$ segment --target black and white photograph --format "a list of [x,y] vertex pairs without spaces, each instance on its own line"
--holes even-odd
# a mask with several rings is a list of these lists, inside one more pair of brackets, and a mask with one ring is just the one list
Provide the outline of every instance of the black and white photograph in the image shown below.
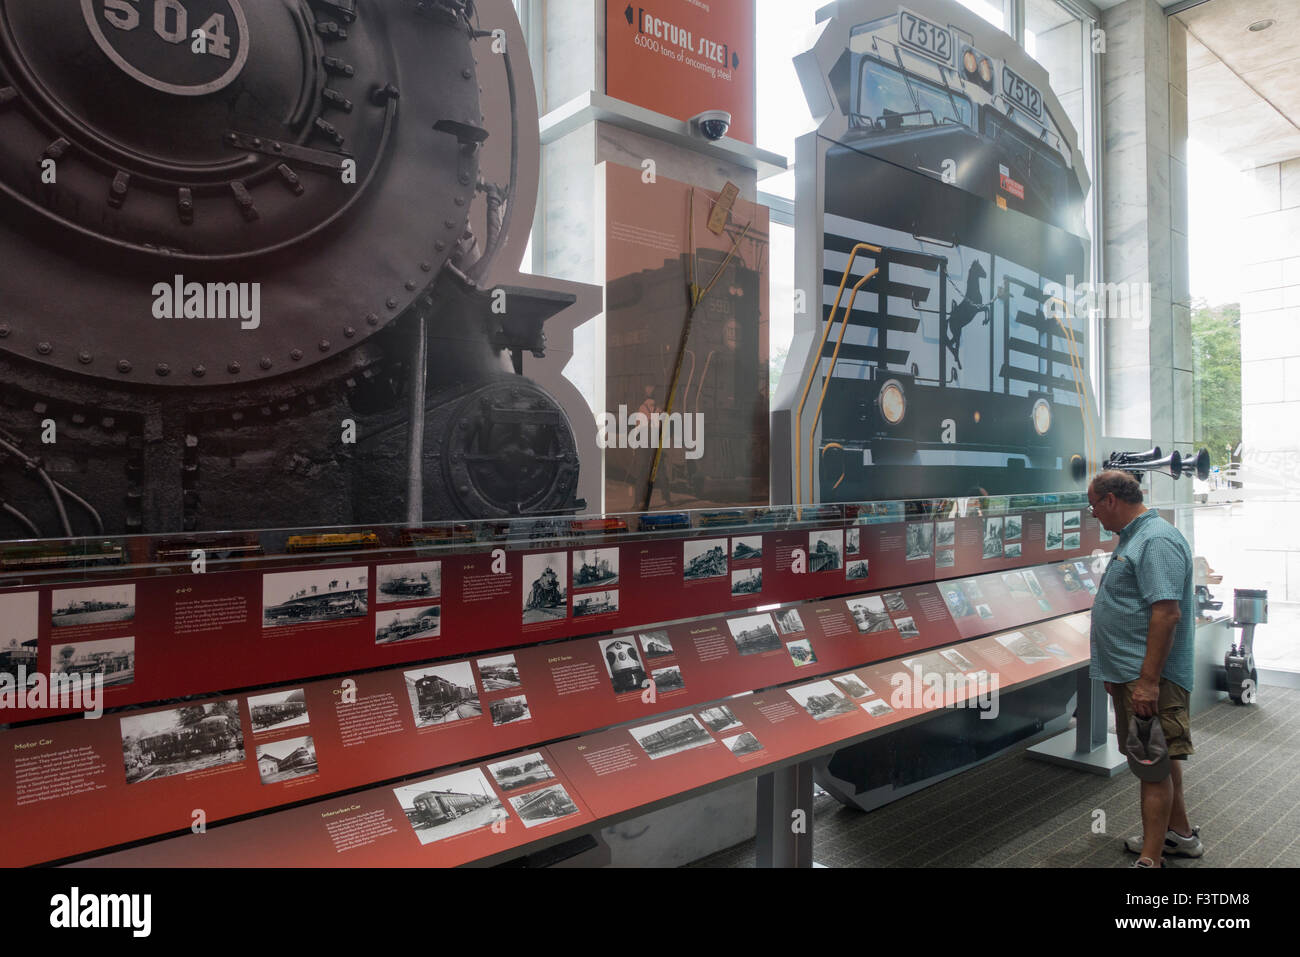
[[376,604],[426,600],[438,600],[441,596],[441,561],[380,565],[375,569],[376,583]]
[[941,548],[952,548],[955,544],[955,521],[942,521],[935,523],[935,546]]
[[277,691],[259,695],[250,696],[247,700],[252,731],[255,734],[308,724],[310,720],[304,689],[298,688],[287,691]]
[[1088,563],[1082,560],[1074,560],[1073,565],[1080,576],[1085,576],[1091,573]]
[[985,620],[992,619],[994,616],[992,611],[989,605],[981,603],[976,606],[976,610],[980,618]]
[[891,613],[903,613],[907,611],[906,601],[901,591],[887,593],[882,596],[886,607]]
[[652,760],[664,757],[702,746],[711,744],[715,741],[693,715],[686,714],[670,718],[629,730],[634,738]]
[[574,596],[573,603],[573,614],[575,618],[614,613],[619,610],[619,593],[617,589],[603,591],[589,592]]
[[263,575],[263,627],[270,628],[364,618],[368,611],[368,568],[359,567],[325,568],[296,572],[270,573]]
[[1009,634],[996,636],[996,641],[1026,664],[1032,664],[1049,660],[1049,654],[1030,638],[1021,632],[1017,631]]
[[568,571],[567,554],[563,552],[524,555],[522,561],[522,623],[526,625],[563,619],[567,616]]
[[39,601],[39,592],[32,591],[0,594],[0,620],[5,623],[6,636],[0,640],[0,676],[8,675],[7,687],[17,688],[20,674],[25,675],[27,685],[35,680],[37,669],[37,656]]
[[603,639],[598,642],[615,694],[641,691],[648,676],[639,653],[630,635],[615,638]]
[[503,792],[531,786],[554,778],[554,773],[549,767],[540,753],[535,753],[515,757],[488,765],[488,769]]
[[103,586],[54,590],[52,596],[51,624],[56,628],[132,621],[134,617],[136,603],[135,584],[116,584]]
[[873,717],[882,717],[893,712],[894,709],[882,699],[875,699],[861,703],[861,707],[869,714]]
[[245,761],[246,757],[238,701],[233,699],[209,704],[196,704],[160,712],[126,715],[119,720],[127,784],[137,783]]
[[916,638],[920,636],[919,630],[912,616],[894,619],[894,624],[901,638],[907,640]]
[[1079,530],[1081,513],[1080,511],[1068,511],[1063,513],[1063,531]]
[[1082,590],[1083,586],[1076,569],[1073,564],[1068,562],[1057,566],[1058,571],[1062,579],[1063,587],[1066,592],[1074,592]]
[[308,736],[280,740],[257,745],[255,749],[259,774],[263,785],[272,784],[317,773],[319,769],[313,738]]
[[522,695],[517,695],[491,701],[488,706],[493,726],[499,726],[531,719],[531,714],[526,697]]
[[1055,550],[1062,548],[1063,536],[1063,513],[1058,512],[1046,513],[1045,520],[1045,550]]
[[934,524],[927,522],[919,522],[906,524],[906,560],[916,560],[929,558],[932,554],[934,541]]
[[1099,525],[1098,529],[1099,539],[1100,542],[1107,542],[1112,541],[1114,536],[1112,532]]
[[683,690],[685,686],[683,677],[679,666],[672,665],[651,671],[651,678],[654,682],[657,693],[664,693]]
[[838,529],[809,532],[808,568],[810,572],[838,570],[844,566],[843,531]]
[[763,750],[763,746],[751,732],[745,731],[735,736],[722,739],[722,743],[735,755],[743,755]]
[[1081,580],[1084,586],[1089,592],[1091,594],[1095,596],[1097,593],[1097,586],[1091,577],[1083,577]]
[[953,583],[948,583],[943,588],[943,594],[945,602],[954,618],[960,618],[969,616],[976,613],[960,587]]
[[736,596],[751,595],[758,594],[762,588],[762,568],[754,567],[755,568],[740,569],[732,572],[731,595]]
[[963,672],[974,671],[974,665],[963,655],[955,649],[945,649],[939,653],[951,663]]
[[935,563],[938,569],[955,567],[955,550],[951,549],[941,549],[936,552]]
[[1074,531],[1065,533],[1063,541],[1063,547],[1067,550],[1078,550],[1081,546],[1081,533],[1077,531]]
[[854,674],[849,674],[830,679],[848,695],[855,698],[863,698],[873,693],[871,689]]
[[845,530],[845,552],[846,556],[851,556],[859,554],[860,550],[860,528],[856,527],[852,527]]
[[1004,574],[1000,577],[1010,593],[1014,597],[1028,597],[1030,593],[1022,572],[1016,571]]
[[960,586],[968,599],[972,602],[977,602],[983,600],[984,596],[978,580],[973,578],[961,580]]
[[1045,597],[1043,589],[1036,576],[1035,572],[1031,569],[1024,569],[1022,573],[1026,584],[1031,594],[1041,600]]
[[854,559],[849,561],[846,570],[846,580],[853,581],[863,581],[867,579],[869,575],[869,561],[866,559]]
[[770,614],[759,614],[727,620],[727,624],[740,655],[749,655],[781,649],[781,640],[775,629]]
[[1001,517],[990,517],[985,519],[984,526],[983,559],[997,558],[1002,556],[1003,539],[1002,535],[1003,521]]
[[777,626],[783,635],[799,634],[805,632],[805,627],[797,608],[792,607],[775,611],[775,617]]
[[440,605],[432,605],[376,612],[375,645],[382,645],[440,637]]
[[696,539],[683,541],[684,559],[683,577],[687,582],[727,576],[729,570],[727,554],[728,539]]
[[795,641],[787,643],[786,647],[795,666],[800,667],[817,663],[817,658],[813,650],[809,639],[800,639]]
[[1008,542],[1020,539],[1022,534],[1022,516],[1018,514],[1016,515],[1009,515],[1005,517],[1004,528],[1004,540]]
[[619,550],[616,546],[607,548],[577,549],[572,553],[573,569],[572,583],[575,590],[605,587],[617,583],[619,576]]
[[1018,542],[1007,542],[1004,546],[1003,557],[1008,558],[1018,558],[1022,557],[1022,543]]
[[471,665],[467,660],[419,668],[403,673],[417,728],[440,725],[480,717],[482,709]]
[[51,651],[50,667],[52,674],[77,675],[84,676],[86,680],[93,681],[95,675],[101,675],[104,688],[128,685],[134,681],[135,649],[135,638],[131,636],[66,644],[54,644]]
[[699,712],[698,716],[703,723],[708,726],[711,731],[718,733],[741,726],[741,723],[727,705],[719,705]]
[[886,609],[883,598],[877,595],[871,595],[848,600],[847,605],[861,633],[874,633],[888,631],[894,627],[889,614]]
[[666,630],[656,630],[639,634],[640,643],[646,659],[650,660],[672,656],[674,651]]
[[527,828],[539,826],[576,813],[580,810],[561,785],[557,783],[551,786],[510,798],[509,802]]
[[521,688],[521,682],[518,666],[513,653],[476,660],[480,677],[485,692],[491,692]]
[[939,677],[948,676],[960,677],[963,673],[951,661],[940,654],[932,652],[901,661],[904,666],[927,681],[931,675]]
[[850,713],[855,710],[853,703],[843,695],[830,680],[822,680],[805,685],[787,689],[790,696],[816,720],[822,720],[839,715]]
[[763,548],[763,540],[761,535],[757,536],[736,537],[731,539],[731,560],[736,563],[754,561],[762,558]]
[[496,821],[507,819],[509,815],[481,770],[475,768],[395,788],[394,793],[419,841],[424,845],[489,826]]

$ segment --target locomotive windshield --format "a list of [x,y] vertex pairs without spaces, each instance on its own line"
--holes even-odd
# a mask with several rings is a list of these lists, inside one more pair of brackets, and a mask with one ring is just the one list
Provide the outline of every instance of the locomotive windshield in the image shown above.
[[906,126],[926,126],[955,122],[970,127],[972,108],[969,99],[913,74],[908,74],[875,58],[865,57],[860,61],[857,110],[854,116],[855,125],[862,128],[897,129]]

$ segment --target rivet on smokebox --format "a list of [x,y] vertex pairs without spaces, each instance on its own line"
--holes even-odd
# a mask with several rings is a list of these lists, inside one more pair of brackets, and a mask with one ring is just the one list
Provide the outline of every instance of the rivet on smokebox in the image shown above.
[[346,338],[352,338],[355,336],[356,332],[355,328],[351,326],[345,326],[343,332]]
[[227,369],[230,374],[236,374],[240,373],[242,368],[240,363],[237,361],[232,361],[228,363]]
[[464,68],[461,72],[462,77],[467,80],[473,78],[473,71],[468,68]]
[[369,325],[374,326],[378,325],[379,321],[379,318],[376,314],[372,313],[366,316],[366,320]]
[[40,342],[37,346],[37,352],[42,355],[48,355],[54,350],[51,344],[47,342]]
[[386,300],[386,304],[389,309],[396,309],[398,304],[398,300],[394,297],[390,297]]
[[203,378],[206,374],[206,367],[201,364],[192,367],[192,375],[196,378]]
[[128,360],[123,359],[118,361],[117,366],[118,371],[123,374],[130,373],[133,367],[132,363]]
[[409,291],[413,291],[417,288],[417,284],[415,280],[407,280],[404,284],[405,288]]
[[426,272],[430,272],[432,269],[432,263],[425,261],[420,263],[420,267],[422,271]]
[[303,358],[303,354],[302,350],[294,348],[290,353],[290,358],[294,361],[299,361]]
[[262,356],[259,361],[259,366],[264,370],[268,370],[272,368],[273,363],[270,357]]
[[11,327],[6,323],[0,323],[0,338],[5,338],[9,336],[11,332]]
[[166,363],[158,363],[155,370],[157,376],[164,377],[170,374],[170,366]]
[[319,349],[322,353],[330,351],[331,346],[331,342],[327,339],[322,339],[318,344]]
[[78,353],[78,361],[85,366],[93,362],[93,357],[91,353],[87,351],[82,351]]

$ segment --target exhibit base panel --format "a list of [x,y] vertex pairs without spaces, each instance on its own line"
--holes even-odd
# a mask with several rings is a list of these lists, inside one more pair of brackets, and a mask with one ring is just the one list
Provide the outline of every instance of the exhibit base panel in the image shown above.
[[1075,677],[1067,673],[1000,696],[998,717],[984,720],[977,709],[950,709],[927,721],[839,751],[814,763],[816,783],[843,805],[870,812],[1021,747],[1026,739],[1062,731],[1068,724],[1074,708]]
[[803,762],[782,768],[759,777],[757,801],[758,824],[756,842],[756,866],[760,868],[809,868],[813,866],[813,794],[814,772],[812,762]]
[[1089,678],[1088,668],[1084,668],[1074,673],[1077,684],[1077,721],[1074,729],[1057,735],[1027,749],[1028,756],[1048,762],[1108,777],[1113,776],[1126,765],[1126,760],[1109,731],[1108,695],[1103,682]]

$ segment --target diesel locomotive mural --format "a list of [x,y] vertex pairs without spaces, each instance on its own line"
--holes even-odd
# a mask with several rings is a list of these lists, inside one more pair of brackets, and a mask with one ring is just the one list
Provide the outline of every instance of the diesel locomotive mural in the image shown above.
[[808,291],[809,309],[796,317],[796,333],[776,404],[788,412],[794,502],[859,500],[1074,488],[1071,462],[1096,460],[1094,399],[1086,368],[1088,319],[1059,299],[1058,286],[1087,279],[1089,247],[1082,203],[1089,185],[1069,122],[1049,88],[1045,72],[1007,37],[947,0],[921,0],[903,7],[879,0],[848,0],[832,6],[833,18],[797,65],[819,130],[799,140],[797,287]]
[[510,0],[80,0],[0,0],[0,438],[0,538],[489,517],[577,511],[580,458],[593,413],[560,375],[576,316],[556,320],[587,287],[517,276],[537,196],[537,110],[528,63]]

